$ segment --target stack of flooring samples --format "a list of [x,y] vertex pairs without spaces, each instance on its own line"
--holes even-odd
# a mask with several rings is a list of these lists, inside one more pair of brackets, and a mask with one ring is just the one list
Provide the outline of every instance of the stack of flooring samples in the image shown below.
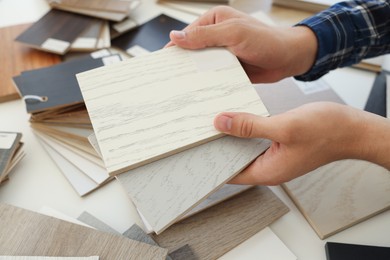
[[24,153],[22,149],[23,144],[21,141],[22,135],[21,133],[7,132],[0,132],[0,183],[6,181],[10,172],[23,157]]
[[[116,28],[122,28],[115,33],[123,33],[126,29],[133,28],[126,25],[133,21],[128,17],[131,10],[137,6],[138,1],[101,0],[97,1],[93,0],[66,0],[56,1],[47,0],[53,9],[48,12],[36,22],[28,28],[16,38],[16,41],[26,44],[31,47],[41,50],[62,55],[70,51],[90,51],[110,47],[110,22]],[[111,21],[120,22],[120,24],[113,23]]]
[[[215,115],[221,111],[244,111],[266,116],[268,113],[236,58],[224,49],[220,48],[197,51],[190,51],[172,47],[128,60],[119,64],[82,73],[77,75],[80,86],[96,134],[96,142],[110,176],[122,173],[118,177],[152,232],[159,234],[176,222],[191,214],[195,207],[220,188],[269,147],[269,141],[262,139],[242,139],[229,137],[219,138],[223,136],[215,130],[212,123]],[[235,195],[240,190],[225,193]]]
[[0,53],[0,60],[2,64],[7,64],[7,66],[3,66],[0,75],[0,102],[3,102],[19,98],[20,97],[13,83],[11,78],[25,70],[35,69],[50,66],[60,62],[59,56],[52,54],[42,52],[29,48],[18,43],[14,44],[14,38],[31,25],[29,24],[24,24],[8,27],[0,28],[0,49],[2,50]]
[[22,72],[20,76],[14,77],[14,81],[25,101],[27,112],[31,114],[31,125],[35,130],[44,147],[71,185],[80,196],[84,196],[112,179],[107,173],[100,157],[91,146],[87,138],[93,131],[75,75],[77,73],[120,61],[120,56],[112,55],[105,49],[82,57],[73,59],[47,68]]
[[[321,239],[327,237],[373,216],[390,208],[390,175],[388,170],[369,162],[356,160],[342,160],[319,168],[310,173],[284,184],[283,187]],[[265,84],[256,86],[256,90],[260,93],[271,114],[277,114],[309,102],[318,101],[328,101],[344,103],[331,88],[325,88],[320,82],[312,82],[310,87],[306,87],[300,83],[296,84],[288,79],[276,84]]]
[[222,111],[236,111],[249,112],[264,116],[269,114],[254,89],[236,57],[223,48],[213,48],[196,51],[185,50],[174,46],[112,65],[81,73],[76,75],[90,116],[105,165],[111,175],[116,175],[187,149],[216,139],[223,136],[213,127],[213,120],[216,114]]
[[134,9],[139,3],[139,1],[131,1],[109,0],[47,0],[51,7],[53,8],[67,11],[81,14],[95,17],[107,20],[120,22],[129,16],[130,11]]
[[117,235],[99,231],[86,227],[78,225],[11,206],[2,204],[0,206],[0,228],[2,231],[0,235],[0,255],[9,255],[13,256],[17,255],[28,256],[78,256],[82,257],[99,256],[99,260],[120,259],[165,259],[167,255],[167,250],[162,248],[133,240]]

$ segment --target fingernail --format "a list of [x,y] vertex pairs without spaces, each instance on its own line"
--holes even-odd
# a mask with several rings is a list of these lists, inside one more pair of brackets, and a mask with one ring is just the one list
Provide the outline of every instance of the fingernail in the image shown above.
[[184,39],[186,35],[185,31],[181,31],[173,30],[172,32],[175,38],[176,37],[178,39]]
[[216,129],[222,132],[229,132],[231,130],[232,124],[232,118],[229,117],[224,115],[219,115],[221,116],[217,116],[217,118],[215,120],[215,125]]

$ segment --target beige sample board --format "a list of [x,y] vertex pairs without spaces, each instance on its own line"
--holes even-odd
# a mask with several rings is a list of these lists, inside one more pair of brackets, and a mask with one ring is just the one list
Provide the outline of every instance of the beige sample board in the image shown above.
[[98,231],[54,218],[46,216],[26,210],[5,204],[0,204],[0,255],[49,256],[99,256],[99,260],[120,259],[165,259],[168,250],[142,243],[120,236]]
[[158,235],[160,233],[186,215],[193,208],[199,204],[209,196],[220,188],[230,179],[241,171],[269,147],[270,141],[263,139],[243,139],[227,136],[203,145],[198,146],[185,151],[116,176],[135,205],[147,222]]
[[185,50],[175,46],[148,54],[142,55],[114,65],[77,74],[77,77],[102,154],[105,165],[111,175],[115,175],[223,136],[213,126],[214,117],[219,113],[225,111],[236,111],[253,113],[267,117],[268,113],[236,57],[223,48],[211,48],[203,50]]
[[263,186],[259,186],[244,192],[195,215],[179,222],[169,228],[159,235],[154,235],[153,238],[161,247],[168,248],[170,253],[175,249],[188,244],[192,250],[197,259],[216,259],[251,237],[269,225],[288,212],[288,208],[277,198],[269,188]]
[[325,238],[390,208],[390,174],[388,170],[379,166],[365,161],[353,160],[342,160],[327,165],[317,169],[310,173],[284,184],[283,187],[317,233],[321,239]]

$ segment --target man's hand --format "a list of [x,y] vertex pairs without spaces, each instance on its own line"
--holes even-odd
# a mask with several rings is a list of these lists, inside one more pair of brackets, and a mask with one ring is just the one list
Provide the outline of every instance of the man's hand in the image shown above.
[[327,102],[319,102],[305,105],[282,114],[267,118],[245,113],[235,113],[229,112],[219,114],[215,119],[214,124],[217,130],[233,136],[248,138],[266,138],[273,141],[271,147],[242,172],[231,181],[231,183],[242,184],[275,185],[291,180],[330,162],[343,159],[363,159],[379,164],[390,169],[390,120],[344,105]]
[[183,48],[194,49],[198,49],[216,46],[223,46],[227,48],[238,57],[247,74],[253,83],[264,82],[274,82],[288,76],[293,76],[302,74],[308,71],[313,64],[316,56],[317,48],[317,40],[315,35],[309,28],[301,26],[289,28],[271,27],[247,15],[229,7],[217,7],[210,10],[187,27],[181,31],[172,31],[170,34],[171,41],[166,46],[177,45]]

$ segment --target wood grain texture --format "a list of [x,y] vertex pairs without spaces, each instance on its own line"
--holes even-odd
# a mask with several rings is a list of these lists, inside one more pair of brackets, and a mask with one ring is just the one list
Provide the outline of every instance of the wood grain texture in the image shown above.
[[0,53],[0,60],[1,64],[6,64],[6,66],[2,66],[0,77],[0,102],[3,102],[20,98],[20,96],[12,81],[12,77],[17,75],[23,71],[33,69],[44,67],[56,64],[61,61],[59,56],[35,50],[14,42],[14,39],[22,32],[28,28],[32,24],[24,24],[13,26],[0,28],[0,49],[2,50]]
[[158,234],[183,217],[192,209],[221,187],[229,180],[241,171],[251,162],[268,148],[270,144],[269,140],[259,139],[242,139],[228,136],[203,145],[199,146],[183,152],[160,160],[116,176],[133,202],[152,228]]
[[284,184],[283,187],[317,233],[321,239],[328,237],[336,233],[371,217],[390,208],[390,172],[379,166],[365,161],[353,160],[342,160],[322,167],[306,175]]
[[114,65],[85,72],[76,75],[88,110],[107,170],[112,176],[212,140],[223,136],[213,127],[213,120],[216,114],[222,111],[235,111],[250,112],[262,115],[268,115],[267,111],[251,85],[249,80],[236,57],[223,48],[214,48],[197,51],[184,50],[174,46],[166,49],[131,59]]
[[[72,42],[96,20],[94,18],[52,9],[17,37],[15,40],[35,48],[59,54],[63,54],[68,51]],[[47,42],[48,38],[60,43],[60,45],[53,46]]]
[[119,236],[98,231],[57,219],[1,203],[0,208],[0,239],[0,254],[5,255],[56,256],[85,256],[98,255],[100,260],[117,259],[165,259],[167,253],[165,249],[148,245]]
[[191,248],[198,259],[215,259],[222,255],[252,236],[288,212],[288,208],[266,187],[259,186],[242,193],[226,201],[212,207],[189,218],[177,223],[159,235],[154,235],[155,241],[161,246],[169,249],[170,253],[179,247],[188,244]]

